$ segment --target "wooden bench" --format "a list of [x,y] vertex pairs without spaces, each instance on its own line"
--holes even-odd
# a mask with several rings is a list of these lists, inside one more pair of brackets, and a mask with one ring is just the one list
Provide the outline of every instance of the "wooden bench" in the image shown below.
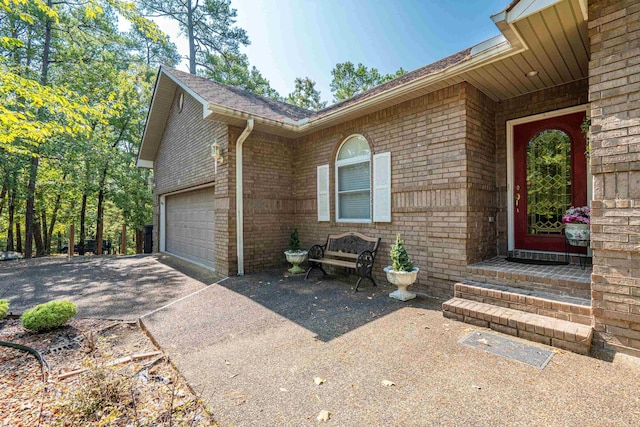
[[318,269],[326,275],[327,274],[323,267],[324,264],[355,269],[359,277],[356,286],[355,291],[357,292],[360,283],[363,278],[369,279],[375,287],[377,286],[372,276],[372,271],[375,258],[381,239],[369,237],[357,232],[348,232],[343,234],[329,235],[324,245],[315,245],[310,248],[308,252],[308,258],[309,268],[304,279],[307,279],[313,269]]

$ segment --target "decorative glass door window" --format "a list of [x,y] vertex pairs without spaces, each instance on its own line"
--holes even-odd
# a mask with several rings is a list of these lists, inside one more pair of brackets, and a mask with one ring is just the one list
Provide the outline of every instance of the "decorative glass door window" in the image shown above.
[[563,228],[562,217],[567,208],[571,206],[572,201],[571,162],[571,140],[565,132],[557,129],[549,129],[536,134],[529,142],[527,148],[526,182],[527,200],[527,234],[550,234],[561,235]]

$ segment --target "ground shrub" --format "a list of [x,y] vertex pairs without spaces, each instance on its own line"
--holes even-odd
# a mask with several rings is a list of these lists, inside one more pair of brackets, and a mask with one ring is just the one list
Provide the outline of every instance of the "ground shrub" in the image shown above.
[[66,416],[63,425],[69,421],[73,425],[87,425],[96,423],[101,426],[114,425],[126,425],[120,422],[135,404],[135,394],[131,377],[117,374],[115,368],[109,368],[97,366],[89,360],[86,365],[89,369],[86,373],[82,374],[79,388],[73,393],[68,400],[59,402]]
[[6,315],[8,311],[9,307],[9,301],[6,299],[0,299],[0,319],[4,318]]
[[37,306],[24,312],[21,318],[22,326],[27,329],[38,332],[45,331],[61,326],[76,315],[77,311],[76,305],[71,302],[54,300]]

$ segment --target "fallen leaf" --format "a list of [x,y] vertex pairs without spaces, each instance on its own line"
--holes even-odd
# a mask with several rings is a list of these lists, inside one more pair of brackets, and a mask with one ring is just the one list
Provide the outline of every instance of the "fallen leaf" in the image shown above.
[[330,412],[326,410],[321,410],[318,416],[317,415],[317,420],[320,422],[325,422],[329,420],[330,416]]
[[225,359],[224,361],[225,365],[230,365],[230,362],[229,361]]
[[395,383],[391,381],[387,380],[383,380],[382,383],[383,386],[390,387],[395,385]]
[[491,346],[487,340],[483,338],[484,339],[479,339],[478,342],[486,346]]
[[326,380],[322,378],[318,377],[314,377],[314,382],[316,385],[320,385],[324,383]]

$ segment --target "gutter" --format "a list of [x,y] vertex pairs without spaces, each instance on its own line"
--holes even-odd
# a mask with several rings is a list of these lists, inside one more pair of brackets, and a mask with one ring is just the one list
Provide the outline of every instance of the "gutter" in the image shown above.
[[247,120],[247,125],[239,137],[236,142],[236,227],[237,249],[237,276],[244,276],[244,256],[243,203],[243,171],[242,167],[243,163],[243,153],[242,148],[244,142],[254,129],[254,119],[250,117]]
[[248,112],[212,103],[207,104],[208,110],[212,113],[245,120],[254,117],[257,123],[274,128],[284,129],[298,135],[313,131],[339,119],[344,116],[389,100],[397,97],[401,97],[432,84],[442,79],[450,77],[472,70],[476,68],[522,52],[524,48],[515,48],[506,37],[499,35],[480,44],[472,49],[472,54],[469,59],[424,77],[388,90],[372,97],[332,112],[327,115],[315,120],[304,118],[296,121],[290,119],[276,120],[258,116],[254,116]]

